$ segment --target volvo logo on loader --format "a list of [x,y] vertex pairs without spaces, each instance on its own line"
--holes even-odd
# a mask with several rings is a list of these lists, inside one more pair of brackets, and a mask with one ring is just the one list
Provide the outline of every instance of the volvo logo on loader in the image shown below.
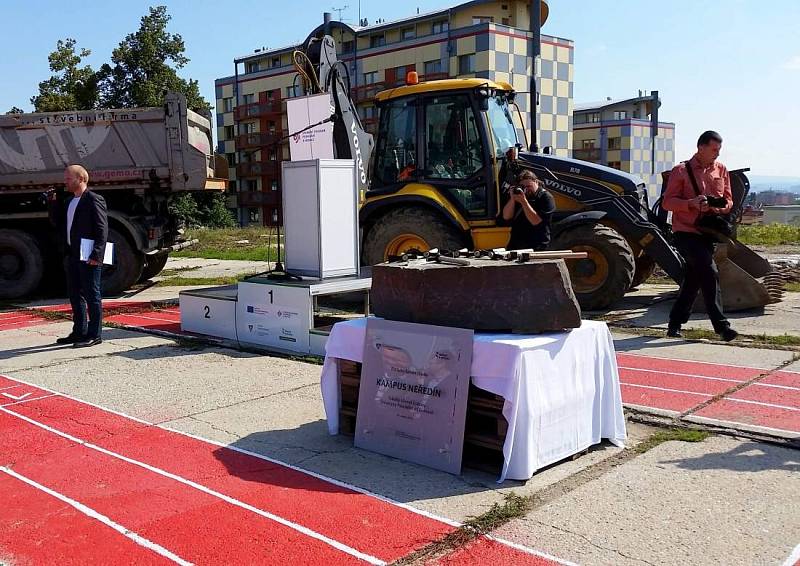
[[551,188],[561,193],[570,195],[579,198],[582,196],[582,191],[574,187],[549,179],[545,179],[544,181],[546,188]]
[[355,149],[355,156],[357,164],[358,169],[360,173],[360,179],[362,184],[367,184],[367,179],[360,148],[359,143],[357,132],[355,118],[351,124],[351,131],[353,135],[353,142]]

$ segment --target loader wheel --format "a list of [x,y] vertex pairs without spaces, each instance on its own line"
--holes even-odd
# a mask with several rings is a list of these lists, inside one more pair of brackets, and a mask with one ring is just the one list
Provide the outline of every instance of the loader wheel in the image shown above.
[[460,233],[436,213],[419,207],[409,207],[392,210],[373,223],[364,237],[362,258],[365,265],[374,265],[386,261],[390,255],[399,255],[412,250],[423,252],[435,247],[451,250],[455,250],[464,247],[464,240]]
[[138,282],[144,282],[159,274],[164,268],[168,260],[169,254],[167,253],[162,253],[164,254],[150,255],[145,256],[144,267],[141,275]]
[[109,266],[104,266],[101,279],[103,296],[116,296],[133,286],[139,279],[142,273],[144,264],[144,254],[137,251],[124,234],[114,229],[110,229],[108,235],[108,241],[115,243],[113,265]]
[[620,300],[629,289],[633,280],[635,269],[635,263],[633,253],[627,241],[617,232],[611,228],[600,224],[584,224],[560,233],[551,245],[553,249],[569,249],[588,253],[588,257],[584,259],[566,261],[574,291],[582,310],[598,310],[603,309]]
[[635,272],[631,286],[631,288],[636,287],[647,281],[653,273],[656,265],[654,260],[649,256],[645,254],[642,254],[635,259]]
[[14,299],[23,297],[34,292],[41,282],[44,270],[44,263],[40,247],[36,240],[24,231],[7,229],[9,230],[0,230],[0,299]]

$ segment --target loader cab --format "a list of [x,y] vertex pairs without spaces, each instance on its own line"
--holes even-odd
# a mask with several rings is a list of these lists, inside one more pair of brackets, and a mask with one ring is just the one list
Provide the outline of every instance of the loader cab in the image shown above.
[[371,185],[367,198],[392,195],[401,192],[411,197],[435,193],[447,208],[452,207],[464,223],[494,219],[498,211],[498,176],[508,149],[517,145],[518,140],[509,106],[514,96],[510,85],[479,79],[454,79],[407,86],[380,93],[376,98],[380,113],[376,147],[372,165]]

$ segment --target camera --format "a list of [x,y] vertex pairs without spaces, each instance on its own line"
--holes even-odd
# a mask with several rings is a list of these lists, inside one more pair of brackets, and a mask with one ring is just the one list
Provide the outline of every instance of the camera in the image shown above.
[[724,208],[727,204],[727,199],[724,197],[718,197],[706,195],[707,204],[713,208]]
[[523,194],[524,192],[524,190],[520,187],[513,187],[512,189],[512,193],[515,194]]

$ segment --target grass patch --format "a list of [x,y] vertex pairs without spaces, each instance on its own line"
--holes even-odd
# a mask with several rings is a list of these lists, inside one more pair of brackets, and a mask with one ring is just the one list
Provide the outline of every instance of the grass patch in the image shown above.
[[202,277],[195,278],[178,276],[172,277],[156,282],[154,286],[160,287],[194,286],[205,285],[209,286],[228,285],[235,284],[253,275],[254,274],[243,274],[236,276]]
[[681,329],[681,333],[685,339],[694,340],[718,340],[719,338],[715,332],[703,329],[693,329],[690,328],[686,329]]
[[763,225],[740,225],[737,229],[737,239],[745,244],[752,245],[777,245],[800,244],[800,226],[775,223]]
[[786,284],[786,291],[791,292],[800,292],[800,283],[796,282],[790,282]]
[[[188,239],[198,239],[199,243],[186,249],[173,253],[170,257],[187,257],[226,260],[259,261],[275,261],[277,257],[277,233],[274,228],[264,227],[246,228],[214,229],[188,229],[185,235]],[[246,241],[246,243],[236,243]]]
[[710,433],[706,431],[687,429],[674,428],[657,432],[632,448],[638,454],[642,454],[665,442],[671,441],[694,442],[701,442],[710,436]]
[[800,337],[785,334],[781,335],[767,335],[763,334],[752,337],[756,340],[764,343],[782,346],[800,346]]
[[159,274],[159,276],[164,277],[171,277],[179,275],[186,272],[197,270],[201,268],[201,266],[189,266],[185,267],[170,269],[163,269]]

